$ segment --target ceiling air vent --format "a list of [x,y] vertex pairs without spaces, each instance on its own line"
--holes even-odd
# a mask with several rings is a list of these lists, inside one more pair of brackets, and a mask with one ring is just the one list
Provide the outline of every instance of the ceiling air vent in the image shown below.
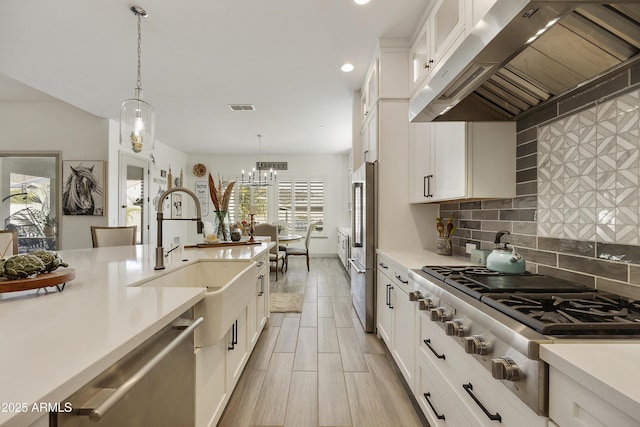
[[255,110],[255,106],[251,104],[228,104],[229,108],[233,111],[253,111]]

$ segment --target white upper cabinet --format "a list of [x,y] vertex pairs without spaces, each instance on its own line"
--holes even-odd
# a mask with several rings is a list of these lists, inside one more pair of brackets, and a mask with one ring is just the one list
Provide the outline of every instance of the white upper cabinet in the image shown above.
[[477,25],[497,1],[498,0],[467,0],[466,5],[467,9],[466,14],[466,27],[471,29]]
[[393,39],[389,41],[382,39],[377,54],[368,71],[360,91],[359,98],[354,105],[354,131],[352,148],[353,160],[353,169],[355,170],[364,162],[372,162],[378,160],[380,132],[385,121],[385,116],[380,114],[381,109],[379,105],[387,101],[391,102],[401,99],[408,99],[409,75],[409,47],[399,45],[400,41]]
[[424,22],[413,43],[410,52],[411,67],[410,86],[410,91],[412,95],[419,87],[423,85],[431,73],[437,71],[440,67],[460,45],[496,2],[498,0],[438,0]]
[[515,164],[516,160],[515,151],[516,138],[514,122],[431,122],[410,124],[410,138],[409,199],[410,203],[426,203],[469,199],[510,198],[515,197]]
[[417,88],[431,72],[437,69],[439,64],[447,55],[450,50],[455,48],[463,39],[465,24],[465,16],[467,9],[464,0],[439,0],[427,18],[412,46],[410,53],[412,74],[411,79],[411,93]]

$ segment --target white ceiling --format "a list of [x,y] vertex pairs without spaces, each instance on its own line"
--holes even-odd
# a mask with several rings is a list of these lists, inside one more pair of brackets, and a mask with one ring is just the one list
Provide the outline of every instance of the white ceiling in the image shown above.
[[[0,101],[38,101],[40,91],[98,116],[119,119],[120,102],[133,96],[136,80],[136,46],[137,18],[129,10],[132,5],[143,6],[150,16],[142,21],[142,84],[145,99],[156,108],[156,139],[187,153],[240,153],[258,151],[257,134],[262,134],[262,153],[330,153],[347,151],[351,145],[352,96],[361,85],[380,38],[411,38],[426,8],[434,0],[372,0],[368,5],[358,6],[351,0],[133,0],[62,0],[1,0],[0,5],[0,75]],[[256,112],[232,112],[227,105],[233,103],[255,104]],[[339,70],[344,62],[352,62],[356,69],[349,74]]]

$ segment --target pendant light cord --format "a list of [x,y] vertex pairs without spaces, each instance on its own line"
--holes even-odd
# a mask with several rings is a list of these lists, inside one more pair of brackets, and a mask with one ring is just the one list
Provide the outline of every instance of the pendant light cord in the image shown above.
[[137,89],[142,89],[141,86],[141,38],[142,34],[141,27],[141,18],[142,18],[140,13],[136,13],[138,19],[137,34],[137,80],[136,85],[137,83]]

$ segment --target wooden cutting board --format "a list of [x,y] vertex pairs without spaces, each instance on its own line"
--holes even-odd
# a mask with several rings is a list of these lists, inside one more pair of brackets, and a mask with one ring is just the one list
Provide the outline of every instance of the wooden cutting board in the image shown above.
[[200,243],[196,245],[185,245],[184,247],[185,249],[194,248],[210,248],[234,246],[241,246],[258,245],[262,243],[260,241],[252,242],[237,242],[229,241],[231,242],[209,243]]
[[49,273],[42,273],[35,276],[23,279],[15,279],[11,280],[5,277],[0,277],[0,293],[12,292],[29,290],[47,287],[58,286],[74,279],[76,271],[72,268],[61,268]]

